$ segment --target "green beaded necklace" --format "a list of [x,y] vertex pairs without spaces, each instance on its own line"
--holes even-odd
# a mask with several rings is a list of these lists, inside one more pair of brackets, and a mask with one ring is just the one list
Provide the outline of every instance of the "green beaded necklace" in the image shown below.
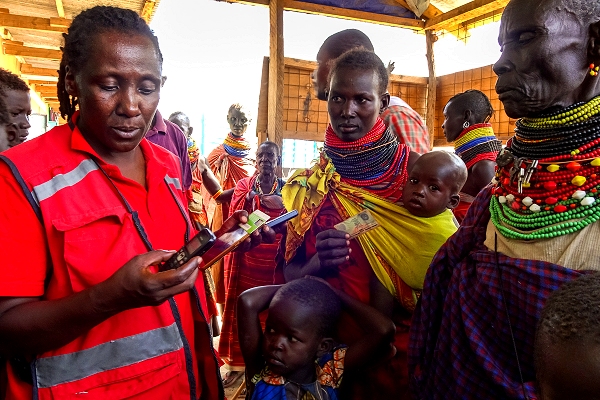
[[[490,203],[491,220],[498,232],[507,238],[525,240],[546,239],[577,232],[600,219],[600,177],[586,165],[590,173],[581,182],[573,180],[561,183],[565,188],[572,187],[572,192],[568,190],[555,194],[548,194],[548,198],[540,197],[541,177],[537,178],[537,172],[543,167],[537,163],[544,163],[546,159],[528,160],[511,156],[511,142],[507,147],[507,154],[500,153],[497,160],[498,168],[496,175],[496,183]],[[541,136],[547,128],[558,132],[570,125],[588,121],[600,113],[600,95],[586,103],[580,103],[555,114],[538,118],[522,118],[518,123],[524,127],[540,131]],[[578,156],[579,150],[570,153],[572,157],[591,156],[596,157],[600,144],[590,139],[585,146],[580,147],[585,154]],[[535,150],[543,140],[526,140],[519,144]],[[529,173],[524,181],[515,182],[519,168],[521,178],[528,167]],[[530,190],[529,180],[534,176],[538,191]],[[557,165],[548,165],[548,172],[554,173],[561,168]],[[594,159],[589,163],[592,167],[596,165]],[[558,164],[564,160],[555,157]],[[578,163],[577,168],[583,168]]]

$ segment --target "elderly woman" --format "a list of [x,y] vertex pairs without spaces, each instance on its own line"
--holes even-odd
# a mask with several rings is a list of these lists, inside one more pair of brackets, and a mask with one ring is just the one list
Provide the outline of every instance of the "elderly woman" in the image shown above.
[[519,399],[536,397],[533,355],[534,332],[541,309],[550,293],[585,271],[599,269],[600,203],[597,199],[600,182],[600,139],[600,83],[597,65],[600,61],[600,3],[580,0],[511,0],[502,16],[499,39],[502,55],[493,68],[498,76],[496,89],[508,115],[519,119],[515,135],[498,157],[496,184],[483,190],[472,205],[459,231],[440,249],[427,274],[420,304],[415,313],[411,331],[410,364],[416,397],[420,399],[446,399],[485,398]]
[[[177,269],[157,273],[156,265],[170,258],[174,252],[154,249],[179,250],[194,233],[189,220],[178,158],[144,139],[157,109],[162,81],[162,57],[156,37],[136,12],[112,7],[93,7],[75,17],[65,37],[58,87],[61,111],[69,123],[3,153],[0,168],[0,191],[4,201],[0,218],[0,246],[4,263],[0,273],[0,353],[10,356],[7,399],[51,399],[84,396],[91,398],[223,399],[223,391],[205,317],[206,307],[202,279],[197,279],[200,259],[196,257]],[[238,221],[232,218],[222,229],[232,228]],[[248,221],[244,211],[238,220]]]
[[[244,365],[238,336],[237,313],[237,298],[244,291],[255,287],[273,284],[277,251],[282,235],[277,235],[276,243],[263,244],[243,254],[233,254],[226,257],[224,274],[225,280],[225,300],[222,329],[218,349],[219,354],[222,358],[228,371],[223,378],[224,387],[232,386],[243,373]],[[278,216],[285,212],[281,197],[281,189],[285,182],[276,176],[276,170],[280,163],[280,152],[279,147],[275,142],[267,141],[260,144],[257,150],[256,157],[257,174],[251,177],[243,178],[236,183],[230,206],[230,211],[245,210],[250,213],[257,209],[264,212],[273,218]]]

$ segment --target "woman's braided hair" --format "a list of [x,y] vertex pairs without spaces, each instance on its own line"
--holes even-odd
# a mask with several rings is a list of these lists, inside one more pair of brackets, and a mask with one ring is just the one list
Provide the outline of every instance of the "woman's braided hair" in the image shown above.
[[116,31],[126,33],[135,33],[148,37],[155,46],[161,67],[163,59],[157,38],[144,20],[135,12],[131,10],[108,6],[97,6],[83,11],[74,18],[67,34],[63,34],[64,40],[63,55],[61,59],[57,89],[60,106],[59,110],[62,116],[67,119],[71,117],[75,111],[79,100],[67,92],[65,86],[66,67],[68,66],[73,74],[79,72],[90,58],[95,37],[108,31]]

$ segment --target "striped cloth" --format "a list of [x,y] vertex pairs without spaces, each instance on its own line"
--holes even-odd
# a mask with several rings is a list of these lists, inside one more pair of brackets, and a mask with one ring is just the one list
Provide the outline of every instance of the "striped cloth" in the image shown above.
[[411,108],[399,105],[391,105],[382,112],[381,117],[384,121],[387,127],[391,127],[392,131],[398,136],[400,143],[406,144],[411,150],[421,154],[426,153],[430,151],[430,145],[428,132],[420,115]]
[[[416,399],[524,399],[523,390],[530,399],[535,399],[533,351],[534,332],[542,308],[548,296],[566,282],[579,276],[581,272],[570,270],[555,264],[535,260],[515,259],[497,253],[499,269],[496,265],[496,256],[483,245],[489,218],[489,202],[492,189],[488,187],[480,193],[470,208],[459,230],[442,247],[434,259],[426,276],[421,299],[414,314],[410,333],[409,368],[413,393]],[[519,375],[500,284],[503,288],[525,384],[523,389]]]

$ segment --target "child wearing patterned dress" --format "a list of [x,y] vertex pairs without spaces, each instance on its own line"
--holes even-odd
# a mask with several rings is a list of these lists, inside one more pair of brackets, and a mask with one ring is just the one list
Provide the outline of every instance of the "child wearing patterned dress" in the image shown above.
[[[358,368],[391,356],[396,352],[393,344],[395,327],[392,321],[371,307],[358,301],[331,287],[323,280],[313,277],[305,277],[285,284],[259,287],[244,291],[238,298],[238,325],[240,344],[246,367],[248,393],[251,400],[338,400],[337,393],[344,371]],[[336,344],[333,338],[341,313],[346,313],[361,324],[367,334],[350,347]],[[259,313],[268,309],[264,334],[260,323]]]

